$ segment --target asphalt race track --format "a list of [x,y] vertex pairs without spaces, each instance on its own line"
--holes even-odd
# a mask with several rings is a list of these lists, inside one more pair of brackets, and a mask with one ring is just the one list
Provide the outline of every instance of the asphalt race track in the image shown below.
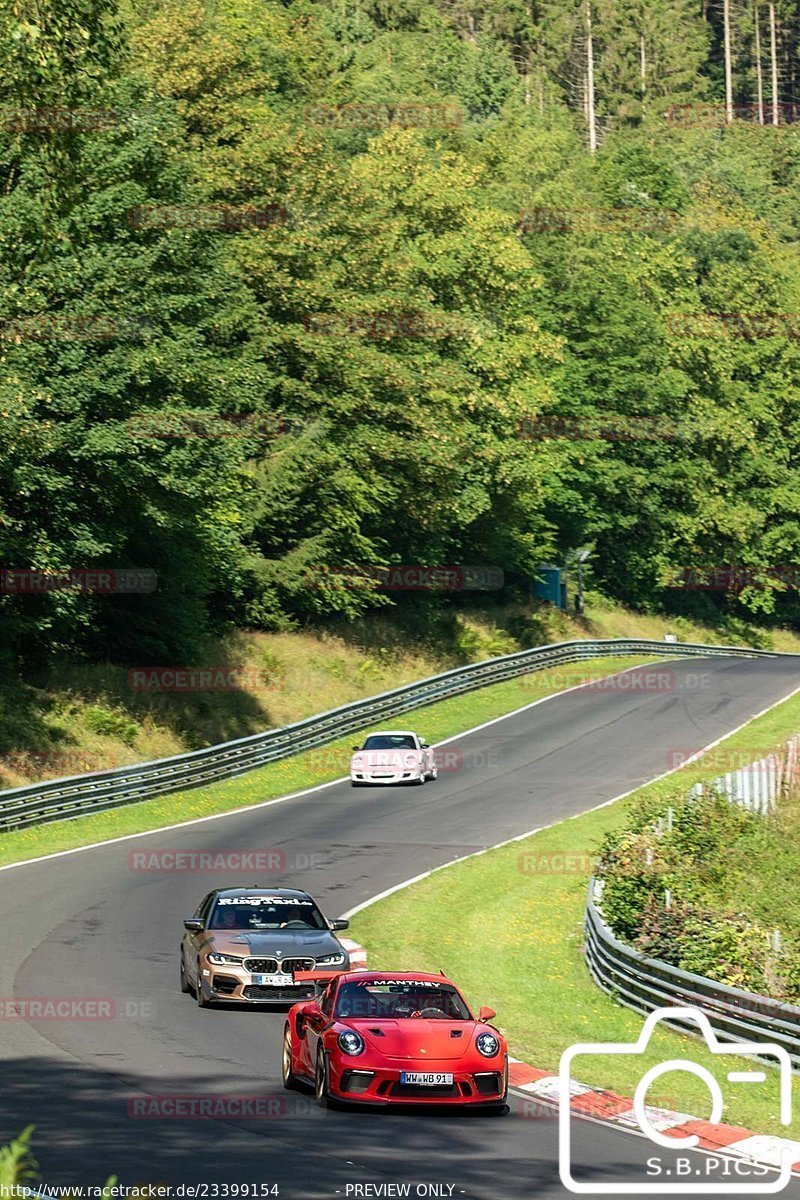
[[[31,1122],[36,1126],[35,1146],[46,1185],[100,1184],[113,1172],[123,1184],[276,1184],[283,1200],[391,1195],[382,1184],[440,1184],[438,1195],[496,1200],[567,1196],[558,1176],[558,1127],[554,1113],[515,1096],[510,1116],[321,1111],[310,1096],[282,1092],[278,1067],[283,1013],[200,1009],[178,989],[178,952],[183,920],[208,890],[224,883],[264,883],[250,873],[140,872],[131,869],[129,856],[139,849],[223,850],[273,848],[285,855],[286,868],[269,874],[268,883],[308,887],[331,918],[419,872],[601,803],[669,769],[673,750],[699,750],[800,686],[800,659],[712,659],[674,662],[675,688],[585,688],[562,695],[450,743],[454,768],[422,788],[353,789],[345,782],[266,807],[0,872],[1,949],[0,993],[6,1017],[9,998],[80,996],[113,999],[115,1016],[105,1020],[1,1020],[0,1030],[0,1144]],[[607,1184],[647,1179],[644,1162],[660,1151],[648,1141],[586,1120],[573,1123],[575,1169]],[[271,1098],[267,1116],[216,1120],[135,1117],[136,1099],[156,1096]],[[425,730],[424,712],[399,721]],[[704,1155],[692,1155],[692,1169],[706,1171]],[[782,1195],[800,1197],[797,1180]]]

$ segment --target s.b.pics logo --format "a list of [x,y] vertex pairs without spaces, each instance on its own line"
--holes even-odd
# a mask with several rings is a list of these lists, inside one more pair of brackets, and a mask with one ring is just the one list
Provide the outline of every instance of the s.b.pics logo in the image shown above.
[[[791,1123],[791,1063],[787,1049],[774,1043],[720,1042],[702,1010],[691,1007],[666,1007],[655,1010],[647,1018],[636,1043],[583,1043],[567,1048],[561,1056],[559,1080],[559,1171],[562,1184],[570,1193],[586,1195],[712,1195],[725,1196],[775,1194],[787,1186],[798,1155],[798,1143],[778,1138],[772,1139],[774,1169],[749,1155],[747,1131],[732,1130],[734,1138],[717,1140],[726,1102],[720,1079],[734,1088],[754,1086],[776,1092],[780,1123],[787,1126]],[[642,1134],[660,1151],[648,1157],[639,1179],[630,1178],[636,1168],[625,1169],[625,1177],[611,1182],[605,1170],[601,1179],[590,1164],[581,1161],[572,1141],[572,1122],[576,1113],[591,1111],[582,1103],[588,1090],[573,1079],[573,1062],[578,1057],[639,1056],[648,1052],[650,1039],[660,1021],[700,1033],[712,1058],[712,1069],[688,1058],[660,1061],[642,1073],[631,1102],[610,1093],[593,1093],[611,1104],[615,1119]],[[710,1114],[704,1120],[648,1104],[648,1092],[662,1077],[681,1072],[696,1076],[706,1085],[711,1099]],[[725,1154],[689,1153],[707,1150],[710,1144],[724,1146]],[[714,1128],[718,1135],[703,1144],[703,1136]],[[762,1065],[763,1060],[775,1060],[777,1072]]]

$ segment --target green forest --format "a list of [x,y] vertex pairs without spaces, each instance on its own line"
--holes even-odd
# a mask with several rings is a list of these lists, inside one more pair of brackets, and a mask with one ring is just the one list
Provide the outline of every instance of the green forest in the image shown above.
[[[800,16],[797,4],[652,0],[119,0],[0,0],[0,535],[2,654],[6,669],[25,670],[55,651],[122,661],[188,662],[199,637],[233,628],[280,631],[391,606],[469,604],[469,592],[393,593],[375,585],[375,569],[400,564],[498,568],[506,581],[497,598],[525,590],[539,565],[589,545],[592,586],[636,609],[787,624],[800,618],[793,564],[800,563],[798,180],[800,133],[795,103]],[[105,569],[154,572],[157,587],[110,596],[74,588],[18,594],[8,573]],[[687,587],[688,570],[742,569],[733,586]]]

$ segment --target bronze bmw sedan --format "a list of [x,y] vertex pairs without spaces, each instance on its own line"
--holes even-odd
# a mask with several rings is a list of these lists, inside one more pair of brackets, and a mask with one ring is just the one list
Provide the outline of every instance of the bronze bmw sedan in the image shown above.
[[315,997],[318,983],[294,979],[298,972],[347,970],[350,964],[349,955],[332,931],[346,929],[348,920],[327,920],[307,892],[284,888],[235,887],[215,890],[205,897],[192,917],[184,920],[185,931],[180,948],[180,979],[182,992],[195,994],[199,1007],[207,1007],[215,1003],[285,1004]]

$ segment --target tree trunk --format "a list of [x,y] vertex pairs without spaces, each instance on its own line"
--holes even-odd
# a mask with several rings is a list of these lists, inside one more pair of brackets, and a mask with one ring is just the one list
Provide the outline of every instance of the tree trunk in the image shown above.
[[754,7],[755,45],[758,121],[760,125],[764,124],[763,80],[761,54],[760,26],[758,0],[755,0]]
[[587,87],[587,115],[590,152],[595,153],[597,146],[595,103],[592,25],[591,6],[591,0],[586,0],[587,63],[586,81]]
[[771,79],[772,123],[776,127],[779,123],[778,83],[777,60],[777,44],[774,0],[770,0],[769,7],[770,39]]
[[732,76],[731,51],[730,8],[730,0],[723,0],[723,29],[724,51],[725,97],[726,114],[725,119],[726,124],[731,124],[733,119]]
[[640,35],[640,84],[641,98],[643,105],[646,92],[646,84],[647,68],[646,51],[644,34]]

